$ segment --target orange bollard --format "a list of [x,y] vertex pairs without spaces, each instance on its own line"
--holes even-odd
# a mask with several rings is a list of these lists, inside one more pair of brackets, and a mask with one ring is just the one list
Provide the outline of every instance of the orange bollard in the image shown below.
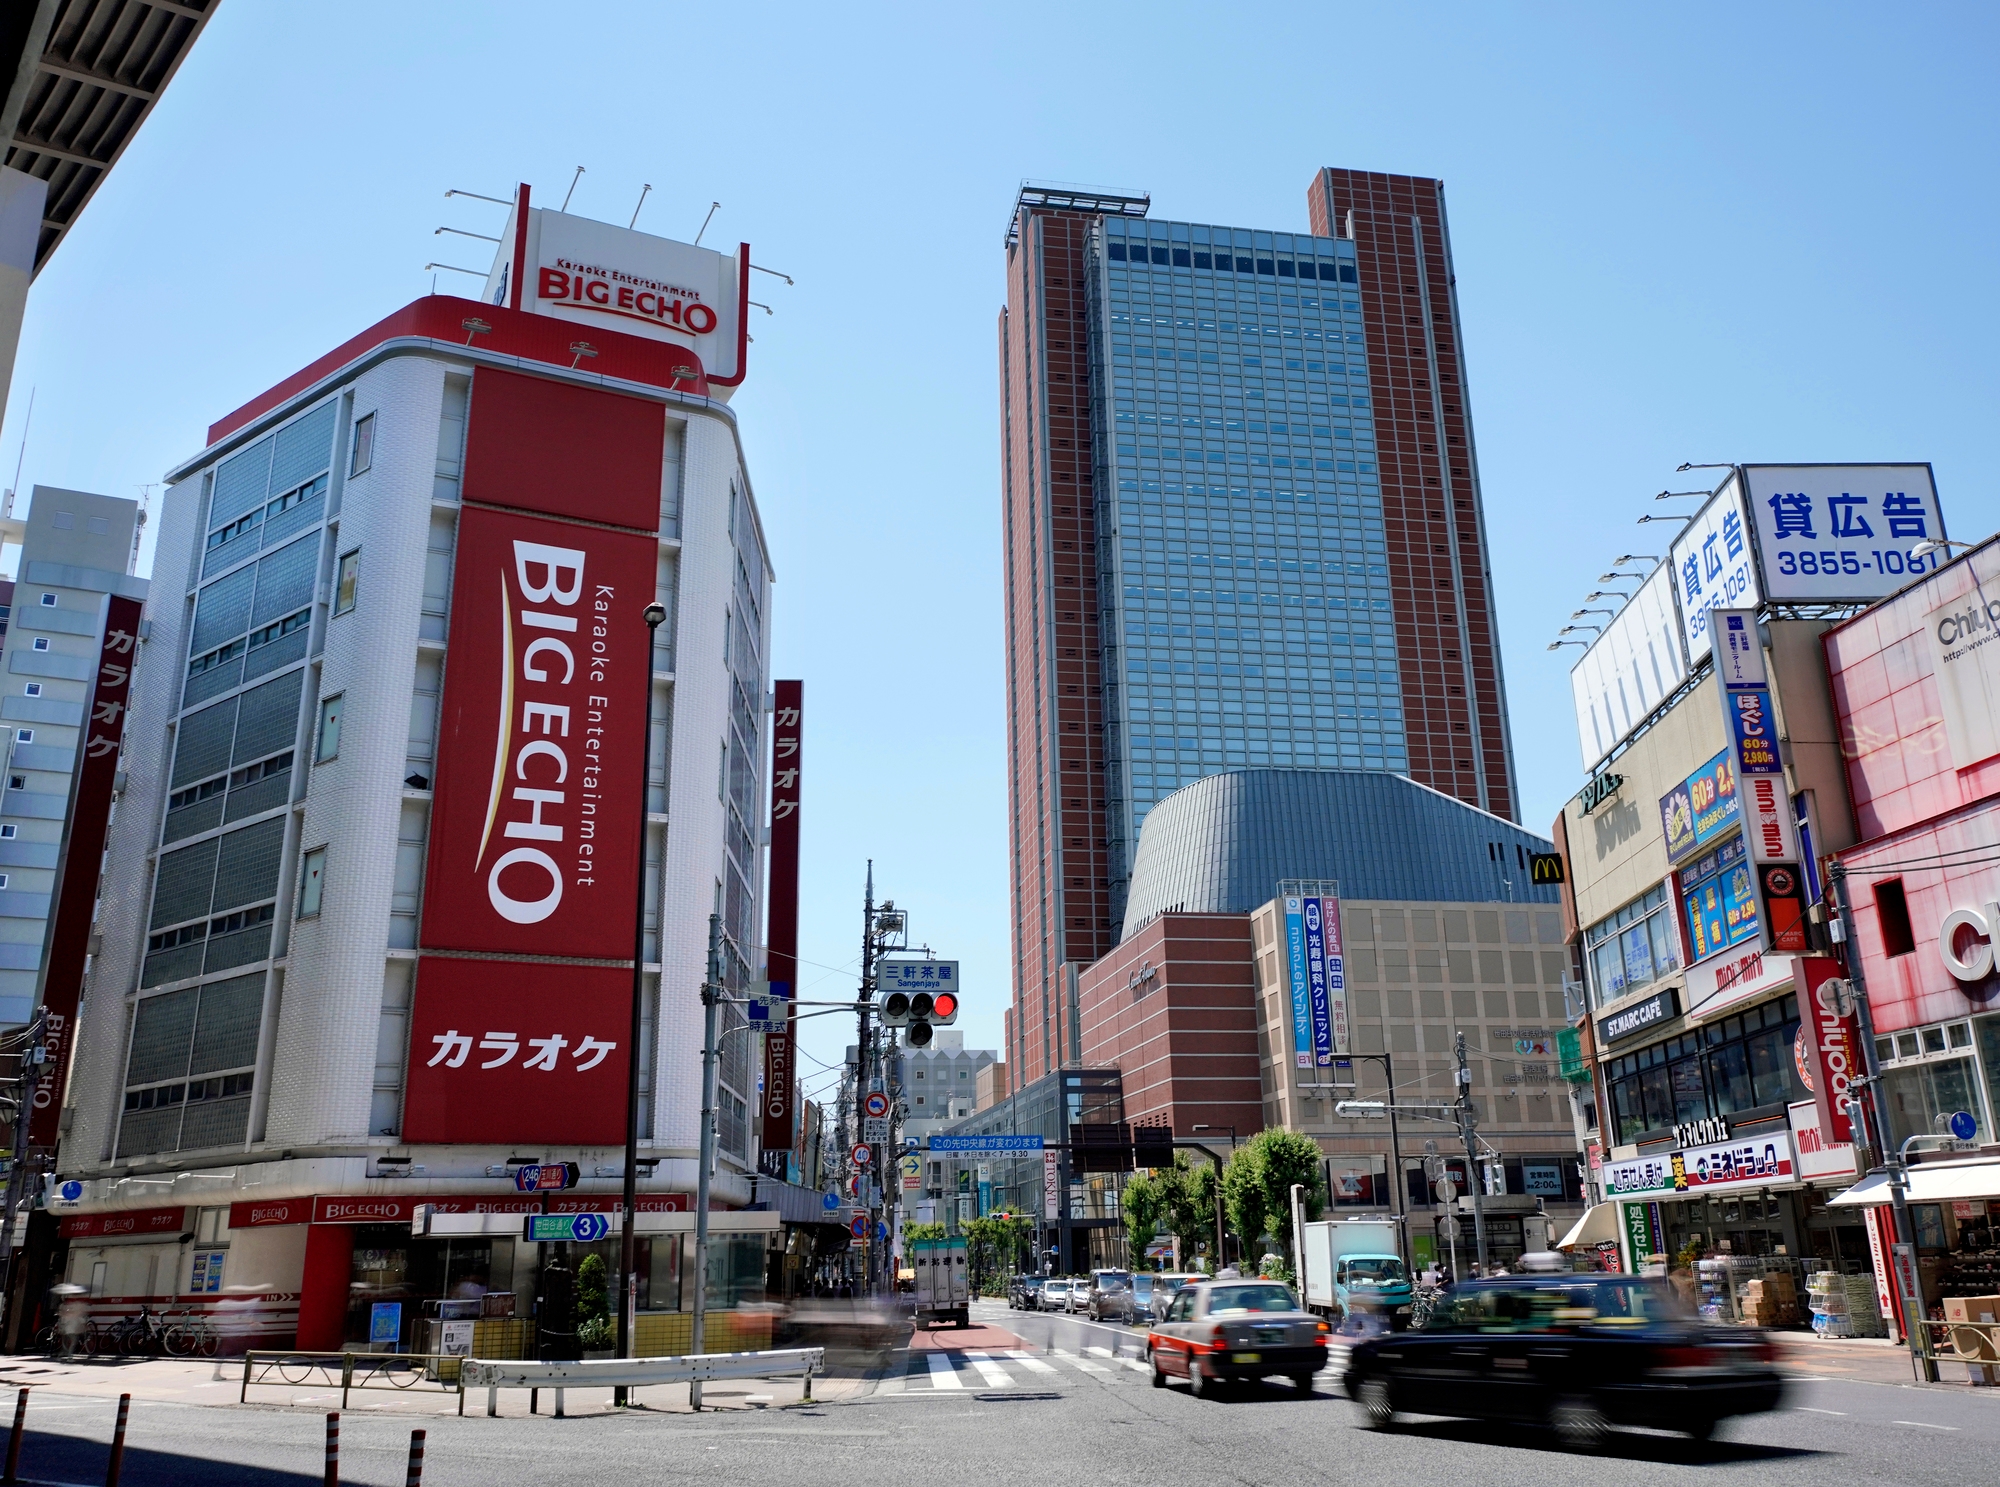
[[107,1470],[106,1487],[119,1487],[131,1398],[130,1393],[120,1395],[113,1440]]
[[339,1458],[340,1412],[329,1412],[326,1418],[324,1481],[325,1487],[339,1487]]
[[425,1450],[426,1432],[422,1429],[413,1429],[411,1437],[405,1487],[421,1487]]

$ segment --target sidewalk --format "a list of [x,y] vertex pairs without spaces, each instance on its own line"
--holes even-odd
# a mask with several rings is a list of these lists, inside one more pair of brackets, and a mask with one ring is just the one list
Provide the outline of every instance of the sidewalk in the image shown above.
[[[65,1362],[49,1358],[0,1356],[0,1409],[11,1392],[23,1386],[68,1395],[112,1399],[129,1392],[135,1400],[193,1405],[295,1409],[321,1413],[343,1409],[337,1365],[330,1373],[257,1363],[245,1405],[238,1405],[245,1370],[241,1357],[193,1360],[169,1358],[99,1359]],[[459,1389],[422,1380],[406,1390],[379,1383],[350,1391],[345,1410],[427,1416],[459,1413]],[[703,1385],[704,1409],[743,1410],[800,1406],[802,1381],[795,1377],[769,1381],[729,1380]],[[827,1361],[832,1374],[813,1378],[814,1403],[839,1403],[864,1395],[872,1385],[871,1369],[839,1366],[830,1351]],[[638,1391],[638,1405],[652,1412],[689,1412],[688,1384],[654,1386]],[[611,1388],[565,1390],[565,1414],[572,1417],[613,1411]],[[529,1390],[499,1390],[499,1413],[510,1418],[529,1415]],[[486,1391],[466,1390],[465,1417],[485,1416]],[[542,1390],[538,1412],[546,1418],[555,1409],[551,1390]]]
[[[1774,1332],[1769,1335],[1779,1348],[1779,1367],[1789,1374],[1897,1385],[1919,1384],[1908,1348],[1903,1344],[1864,1338],[1828,1339],[1808,1333]],[[1965,1365],[1951,1360],[1939,1360],[1940,1383],[1921,1385],[1927,1388],[1970,1389]]]

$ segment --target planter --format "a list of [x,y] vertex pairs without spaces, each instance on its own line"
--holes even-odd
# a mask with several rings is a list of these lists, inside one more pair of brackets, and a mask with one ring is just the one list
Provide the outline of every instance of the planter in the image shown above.
[[586,1361],[607,1360],[615,1357],[615,1349],[611,1348],[603,1349],[587,1349],[583,1351],[582,1358]]

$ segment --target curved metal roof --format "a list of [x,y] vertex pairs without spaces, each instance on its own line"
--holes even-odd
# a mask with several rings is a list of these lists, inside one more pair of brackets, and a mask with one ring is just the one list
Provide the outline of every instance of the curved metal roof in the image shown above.
[[1376,771],[1267,768],[1208,775],[1163,798],[1147,816],[1136,851],[1123,930],[1128,935],[1162,912],[1246,913],[1276,896],[1281,879],[1338,880],[1342,897],[1360,900],[1557,903],[1559,889],[1529,886],[1525,854],[1553,852],[1551,841],[1403,776]]

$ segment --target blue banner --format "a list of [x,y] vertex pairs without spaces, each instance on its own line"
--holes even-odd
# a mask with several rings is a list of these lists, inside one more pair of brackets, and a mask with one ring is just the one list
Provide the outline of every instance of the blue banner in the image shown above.
[[1044,1138],[1040,1135],[933,1135],[927,1139],[927,1148],[934,1152],[1017,1152],[1040,1151],[1044,1149]]
[[1299,897],[1286,897],[1285,902],[1286,942],[1292,1005],[1293,1049],[1297,1067],[1311,1067],[1313,1045],[1302,902]]
[[1322,904],[1322,899],[1308,896],[1302,900],[1307,976],[1310,998],[1313,1062],[1320,1067],[1330,1067],[1333,1056],[1333,1045]]

